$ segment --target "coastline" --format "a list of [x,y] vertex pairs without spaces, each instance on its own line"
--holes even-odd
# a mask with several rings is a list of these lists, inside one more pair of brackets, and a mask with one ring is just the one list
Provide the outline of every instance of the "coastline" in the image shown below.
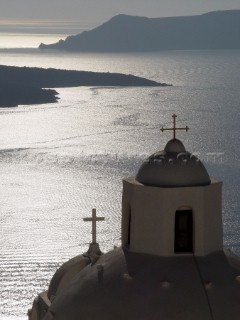
[[38,68],[5,66],[1,65],[0,68],[0,107],[14,107],[20,104],[28,105],[31,104],[35,104],[54,103],[58,101],[57,93],[55,90],[43,89],[44,88],[78,87],[81,86],[98,86],[111,87],[115,86],[124,87],[144,87],[164,87],[169,85],[165,83],[161,83],[140,77],[118,73],[109,73],[81,71],[77,71],[47,68],[49,69]]

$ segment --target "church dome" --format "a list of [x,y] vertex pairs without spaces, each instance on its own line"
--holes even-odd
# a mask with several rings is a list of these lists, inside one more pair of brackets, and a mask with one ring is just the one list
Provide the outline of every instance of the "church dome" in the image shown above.
[[137,173],[136,180],[142,184],[161,187],[177,187],[200,186],[209,185],[211,182],[210,178],[206,169],[199,159],[191,153],[187,152],[182,142],[177,139],[171,139],[166,145],[163,151],[156,152],[144,161]]
[[183,144],[180,140],[176,139],[173,139],[169,141],[166,145],[164,149],[165,152],[173,152],[175,153],[186,152],[186,150]]

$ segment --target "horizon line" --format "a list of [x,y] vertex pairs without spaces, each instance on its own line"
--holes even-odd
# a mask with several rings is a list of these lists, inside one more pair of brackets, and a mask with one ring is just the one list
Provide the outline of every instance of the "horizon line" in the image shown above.
[[184,17],[197,16],[215,12],[238,11],[240,11],[240,9],[233,9],[219,10],[215,10],[207,11],[191,14],[176,14],[172,15],[152,16],[139,15],[137,14],[120,12],[110,16],[97,21],[86,19],[61,19],[57,18],[51,19],[50,18],[46,19],[19,18],[8,18],[0,19],[0,27],[39,27],[52,26],[50,27],[72,26],[74,27],[78,26],[90,28],[95,28],[115,17],[119,15],[123,15],[139,17],[148,18],[150,19],[163,18]]

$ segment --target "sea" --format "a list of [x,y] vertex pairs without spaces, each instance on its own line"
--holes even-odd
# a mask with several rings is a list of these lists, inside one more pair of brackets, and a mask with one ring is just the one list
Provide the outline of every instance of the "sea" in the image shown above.
[[120,244],[122,178],[135,175],[143,160],[156,151],[161,150],[172,137],[172,132],[160,132],[161,126],[172,127],[172,114],[177,113],[177,125],[190,127],[188,133],[181,131],[176,135],[184,144],[187,150],[197,155],[203,162],[212,178],[223,180],[223,211],[224,245],[240,256],[240,67],[240,50],[198,51],[166,51],[150,53],[119,54],[75,53],[37,50],[40,42],[51,43],[66,37],[68,30],[56,30],[52,33],[32,31],[7,29],[0,33],[0,64],[5,65],[123,73],[136,75],[160,82],[172,84],[168,87],[92,87],[58,88],[59,102],[52,104],[34,105],[0,109],[0,231],[0,320],[27,320],[27,312],[38,293],[47,289],[50,280],[57,268],[70,258],[85,252],[91,239],[91,225],[82,219],[91,215],[92,208],[96,208],[98,216],[105,216],[105,221],[98,222],[97,237],[101,250],[105,252]]

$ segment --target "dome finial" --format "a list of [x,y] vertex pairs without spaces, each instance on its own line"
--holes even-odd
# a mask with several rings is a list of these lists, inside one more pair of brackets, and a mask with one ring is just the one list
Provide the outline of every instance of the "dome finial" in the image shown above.
[[103,221],[106,219],[103,217],[97,217],[96,213],[96,209],[94,209],[96,208],[92,209],[92,217],[87,218],[83,218],[84,221],[87,222],[92,222],[92,244],[96,244],[97,243],[96,238],[96,223],[99,221]]
[[176,125],[176,121],[177,115],[175,114],[173,114],[173,128],[163,128],[163,126],[160,130],[163,132],[164,131],[173,131],[173,139],[176,139],[176,131],[179,130],[185,130],[186,132],[190,129],[189,128],[187,125],[185,128],[177,128]]

